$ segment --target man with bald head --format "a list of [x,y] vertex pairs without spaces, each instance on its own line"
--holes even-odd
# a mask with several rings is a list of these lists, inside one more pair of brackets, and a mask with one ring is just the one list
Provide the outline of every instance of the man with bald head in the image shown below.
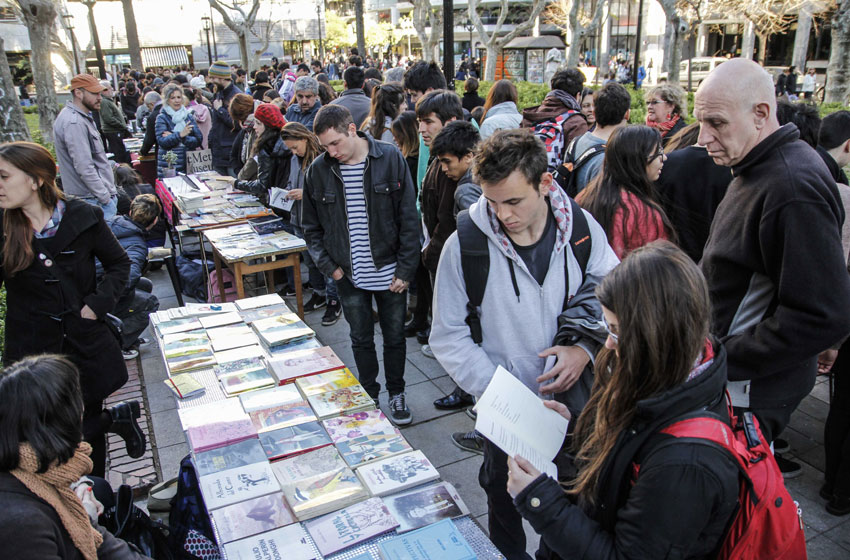
[[[707,77],[696,94],[694,115],[700,124],[699,144],[704,146],[716,164],[731,167],[734,178],[714,217],[701,265],[709,286],[713,309],[712,332],[721,338],[728,352],[729,387],[735,406],[755,412],[765,436],[771,442],[787,424],[794,409],[814,386],[819,354],[841,342],[850,332],[850,283],[839,233],[844,217],[834,182],[819,155],[801,139],[795,124],[778,125],[772,79],[758,64],[742,58],[723,63]],[[801,470],[782,458],[786,471]]]

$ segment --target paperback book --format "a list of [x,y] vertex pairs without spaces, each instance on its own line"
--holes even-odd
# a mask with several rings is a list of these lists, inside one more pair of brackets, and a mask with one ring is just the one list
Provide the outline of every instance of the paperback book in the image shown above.
[[303,398],[300,393],[294,385],[286,385],[268,389],[248,392],[240,395],[239,398],[245,411],[249,413],[253,411],[276,406],[281,406],[286,404],[303,400]]
[[347,468],[346,464],[334,446],[327,446],[321,448],[272,463],[273,470],[282,487],[296,482],[300,480]]
[[240,315],[234,311],[235,312],[224,313],[200,317],[199,321],[205,329],[210,329],[221,326],[243,322]]
[[262,462],[227,470],[212,474],[198,477],[204,501],[208,509],[212,510],[249,499],[280,491],[280,487],[268,463]]
[[314,337],[310,337],[305,339],[288,343],[273,347],[267,349],[269,354],[274,358],[282,356],[294,351],[316,348],[319,348],[323,345]]
[[240,374],[260,370],[265,370],[266,366],[264,360],[260,357],[250,357],[232,361],[220,363],[213,368],[216,375],[219,378],[229,375]]
[[369,435],[391,433],[396,429],[381,410],[375,410],[363,411],[324,420],[323,424],[334,443],[346,440],[350,440]]
[[163,352],[168,353],[181,348],[186,348],[208,346],[210,341],[206,331],[202,329],[196,329],[194,330],[163,335],[162,340]]
[[232,302],[218,303],[202,303],[186,302],[184,307],[176,309],[182,309],[184,316],[197,316],[224,313],[236,311],[236,307]]
[[194,454],[194,462],[199,475],[202,476],[226,470],[261,462],[268,462],[259,440],[251,438],[230,445]]
[[283,492],[286,500],[296,517],[301,521],[313,518],[348,506],[364,498],[368,497],[368,493],[354,472],[348,466],[340,469],[324,473],[296,481],[283,487]]
[[255,345],[253,346],[247,346],[213,353],[217,364],[222,364],[254,357],[263,357],[263,351],[259,345]]
[[398,528],[399,533],[409,531],[435,523],[443,519],[457,518],[469,514],[469,510],[453,486],[447,482],[440,482],[435,484],[384,497],[383,500],[389,511],[400,524]]
[[276,492],[271,494],[220,508],[211,514],[221,540],[220,544],[222,544],[266,532],[289,525],[297,521],[286,504],[282,492]]
[[258,345],[259,341],[254,333],[248,333],[246,334],[212,340],[212,347],[215,352],[219,352],[242,347],[254,346]]
[[291,524],[284,527],[243,539],[224,544],[224,550],[228,560],[313,560],[317,557],[304,529],[300,524]]
[[301,453],[332,444],[332,442],[319,422],[312,421],[274,430],[260,434],[260,441],[269,460],[275,460],[294,454]]
[[296,380],[296,384],[305,396],[310,396],[351,387],[359,386],[359,382],[355,376],[346,368],[342,368],[331,371],[328,371],[307,377],[302,377]]
[[280,384],[286,383],[297,378],[327,372],[344,368],[344,364],[330,347],[325,346],[320,348],[295,351],[289,352],[279,357],[273,358],[270,362],[272,369]]
[[337,447],[347,464],[353,468],[372,462],[410,451],[413,449],[397,429],[393,428],[389,433],[372,434],[348,440],[336,442]]
[[182,399],[203,393],[205,389],[190,373],[183,373],[172,376],[163,381],[178,398]]
[[318,518],[305,523],[305,527],[322,555],[326,556],[358,544],[378,535],[391,531],[399,525],[380,498],[371,498],[361,502],[347,507],[341,510]]
[[359,384],[358,385],[324,393],[309,396],[308,399],[316,414],[321,420],[342,414],[348,414],[363,410],[374,409],[375,405],[374,401]]
[[265,368],[262,369],[227,375],[220,377],[220,381],[225,392],[229,396],[256,389],[274,386],[275,381]]
[[209,423],[211,418],[218,422],[223,422],[245,420],[250,421],[249,417],[244,411],[238,399],[225,399],[225,400],[194,406],[190,408],[184,408],[178,409],[178,416],[184,431],[188,431],[191,427],[197,427],[205,425]]
[[157,326],[158,332],[162,335],[164,335],[188,331],[200,328],[202,326],[198,319],[194,317],[186,317],[160,322]]
[[215,341],[237,336],[252,335],[254,331],[245,323],[233,324],[235,325],[223,326],[209,329],[205,331],[207,336],[213,341]]
[[237,300],[234,302],[237,308],[242,311],[271,305],[284,304],[284,301],[282,297],[276,293],[272,293],[254,297]]
[[257,430],[260,433],[317,420],[317,419],[307,401],[303,400],[261,409],[250,412],[249,415]]
[[418,485],[438,479],[439,473],[419,449],[405,454],[395,456],[362,466],[357,469],[358,474],[372,494],[376,496],[383,496],[411,488]]
[[187,436],[190,446],[194,452],[198,453],[239,442],[248,439],[257,437],[257,431],[248,417],[239,419],[227,421],[220,421],[187,428]]
[[171,350],[166,352],[166,363],[171,374],[176,374],[210,367],[216,364],[215,356],[209,346],[198,346],[196,347],[188,347]]
[[275,305],[267,306],[246,310],[241,312],[241,315],[244,322],[250,324],[256,321],[267,318],[272,317],[291,312],[290,308],[284,303]]
[[378,543],[379,553],[384,560],[475,560],[477,556],[472,548],[450,519],[445,519],[439,522],[402,535],[390,538]]
[[261,340],[266,346],[271,347],[307,338],[313,336],[314,332],[302,322],[295,313],[288,313],[256,321],[251,324]]

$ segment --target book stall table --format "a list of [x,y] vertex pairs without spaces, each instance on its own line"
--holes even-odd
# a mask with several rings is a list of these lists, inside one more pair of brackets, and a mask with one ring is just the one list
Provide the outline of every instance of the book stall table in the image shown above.
[[162,358],[170,375],[164,382],[177,397],[178,411],[221,558],[228,560],[287,558],[291,560],[437,559],[442,560],[494,559],[503,558],[469,514],[457,490],[440,476],[423,452],[414,449],[387,418],[332,349],[323,345],[276,293],[219,304],[190,304],[151,315]]

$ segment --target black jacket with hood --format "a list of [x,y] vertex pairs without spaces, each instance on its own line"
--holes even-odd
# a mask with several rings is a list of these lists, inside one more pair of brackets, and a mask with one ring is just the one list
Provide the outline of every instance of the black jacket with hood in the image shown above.
[[291,157],[291,152],[280,137],[277,135],[268,139],[264,144],[259,147],[257,154],[257,178],[253,180],[238,180],[234,182],[234,188],[243,191],[256,195],[264,203],[268,202],[270,190],[274,187],[284,188],[289,177]]

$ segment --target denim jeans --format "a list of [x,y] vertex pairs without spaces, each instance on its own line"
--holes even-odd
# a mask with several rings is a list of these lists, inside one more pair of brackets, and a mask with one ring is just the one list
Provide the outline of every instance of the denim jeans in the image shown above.
[[117,196],[113,195],[107,204],[100,203],[98,199],[94,196],[78,197],[89,204],[100,207],[103,211],[105,221],[115,216],[117,212]]
[[[301,253],[308,270],[308,278],[314,292],[330,299],[338,299],[338,296],[335,281],[330,277],[324,277],[314,262],[308,250]],[[293,225],[294,233],[297,237],[303,239],[303,230],[299,227]]]
[[406,312],[407,293],[394,293],[388,290],[380,291],[369,291],[355,287],[346,276],[336,283],[345,318],[349,325],[352,348],[360,382],[371,398],[377,398],[381,388],[377,381],[378,363],[374,340],[374,324],[372,312],[372,304],[373,296],[377,303],[379,320],[383,336],[383,345],[384,367],[388,394],[392,396],[405,391],[404,374],[406,354],[406,341],[404,335],[404,324]]

